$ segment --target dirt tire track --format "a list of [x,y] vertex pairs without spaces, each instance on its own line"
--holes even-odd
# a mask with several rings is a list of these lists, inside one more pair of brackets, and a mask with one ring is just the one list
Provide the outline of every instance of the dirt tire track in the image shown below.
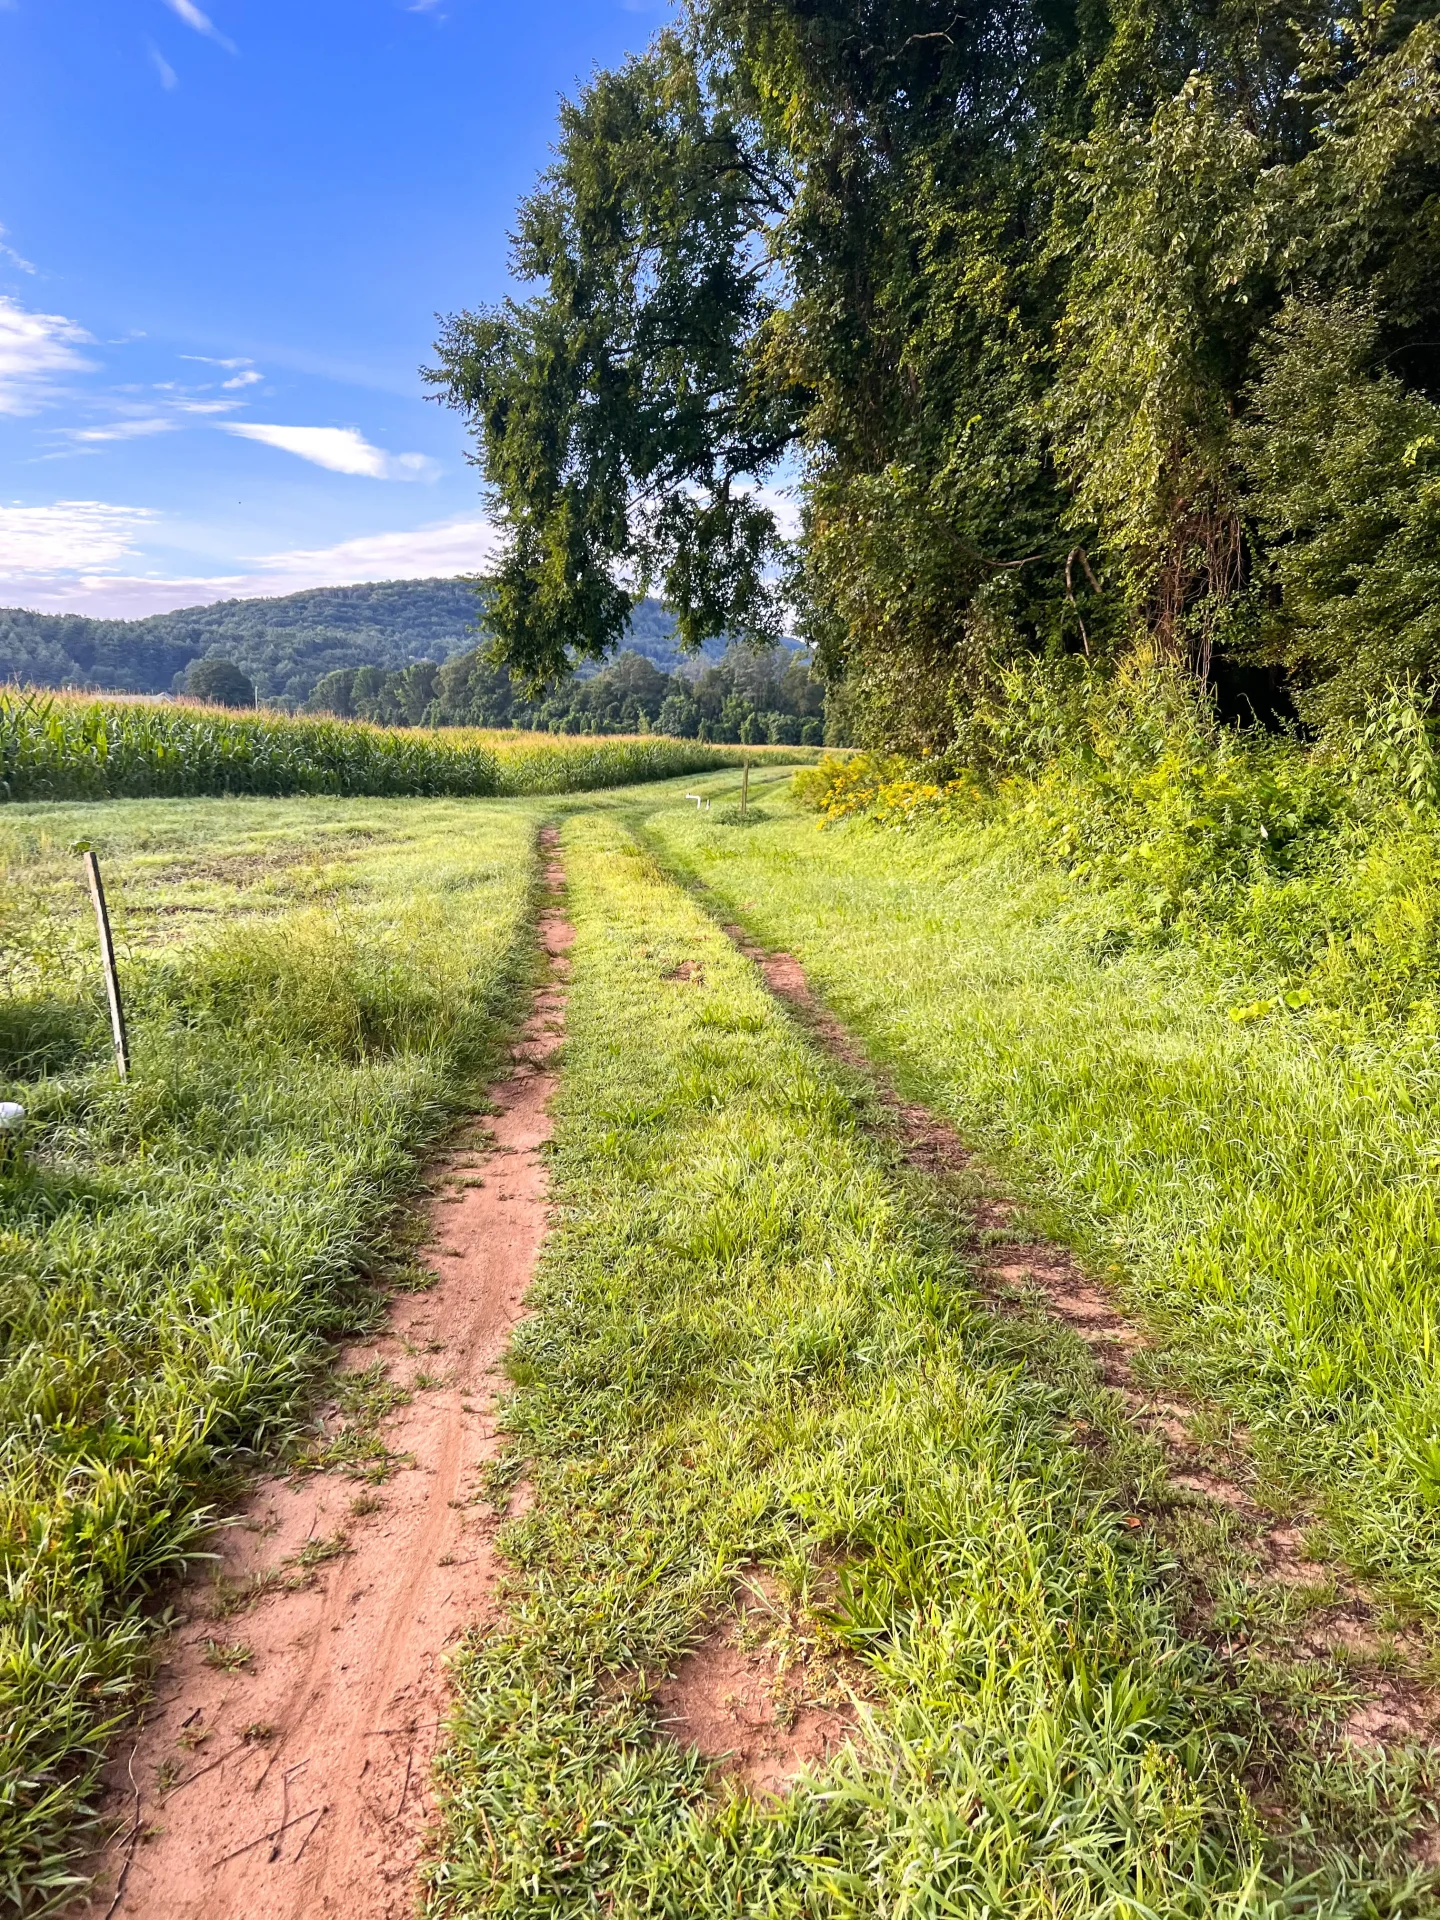
[[[1440,1695],[1419,1669],[1431,1653],[1422,1637],[1379,1627],[1383,1608],[1348,1570],[1310,1560],[1303,1545],[1310,1516],[1277,1516],[1256,1502],[1243,1455],[1219,1461],[1192,1440],[1192,1427],[1202,1410],[1174,1391],[1158,1392],[1139,1381],[1131,1360],[1151,1343],[1065,1246],[1020,1237],[1014,1225],[1021,1210],[1013,1200],[991,1193],[970,1203],[968,1254],[998,1310],[1005,1311],[1018,1296],[1040,1297],[1046,1311],[1084,1342],[1102,1383],[1119,1399],[1131,1424],[1162,1449],[1171,1485],[1240,1519],[1252,1537],[1264,1580],[1294,1587],[1333,1587],[1335,1603],[1316,1611],[1288,1648],[1294,1659],[1339,1657],[1365,1678],[1373,1697],[1353,1710],[1339,1731],[1357,1746],[1403,1745],[1418,1740],[1440,1745]],[[953,1127],[926,1107],[907,1101],[853,1033],[812,991],[801,963],[790,952],[765,950],[738,924],[721,922],[727,936],[760,970],[767,985],[829,1053],[867,1079],[908,1164],[933,1178],[975,1171],[975,1159]],[[1413,1670],[1394,1670],[1396,1654]]]
[[[105,1914],[124,1870],[116,1920],[393,1920],[413,1914],[429,1816],[431,1763],[449,1698],[443,1659],[468,1625],[487,1617],[501,1564],[494,1543],[501,1519],[475,1503],[477,1473],[497,1454],[493,1376],[518,1316],[547,1225],[546,1143],[564,1003],[565,954],[573,936],[558,901],[564,873],[552,858],[544,871],[550,898],[538,930],[549,967],[505,1077],[490,1091],[495,1111],[471,1127],[432,1165],[432,1184],[450,1183],[431,1203],[433,1288],[396,1299],[380,1334],[342,1355],[342,1372],[385,1364],[388,1378],[415,1390],[384,1427],[384,1443],[405,1462],[375,1489],[334,1471],[259,1482],[218,1544],[225,1591],[270,1578],[276,1587],[222,1620],[214,1618],[216,1587],[194,1581],[182,1596],[183,1618],[157,1669],[154,1701],[136,1735],[121,1738],[111,1773],[112,1809],[123,1825],[84,1913]],[[243,1642],[252,1653],[232,1670],[216,1665],[212,1643]],[[557,834],[544,830],[541,847],[553,855]]]

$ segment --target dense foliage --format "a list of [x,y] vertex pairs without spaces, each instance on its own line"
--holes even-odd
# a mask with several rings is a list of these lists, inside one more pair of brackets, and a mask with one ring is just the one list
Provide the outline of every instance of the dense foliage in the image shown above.
[[[597,673],[565,677],[526,696],[505,666],[494,664],[480,647],[437,666],[423,661],[389,675],[369,667],[327,674],[317,684],[306,710],[390,725],[521,727],[570,734],[658,732],[677,737],[740,743],[817,744],[826,736],[824,690],[803,656],[778,647],[759,650],[735,644],[717,661],[696,671],[667,674],[642,653],[627,649]],[[838,717],[833,714],[828,738],[837,740]]]
[[211,655],[192,662],[184,677],[183,690],[188,697],[205,703],[235,708],[253,707],[258,703],[254,684],[233,661],[217,655]]
[[[485,632],[485,589],[471,579],[399,580],[314,590],[280,597],[229,601],[131,620],[33,613],[22,609],[0,609],[0,680],[38,687],[81,687],[137,693],[177,692],[185,686],[187,670],[198,661],[217,656],[233,663],[249,677],[267,705],[303,704],[324,675],[367,668],[392,674],[415,662],[441,663],[475,646],[477,634]],[[656,601],[646,600],[632,609],[626,643],[668,673],[680,663],[672,619]]]
[[[564,107],[556,161],[520,212],[514,264],[532,296],[451,320],[432,378],[472,422],[495,509],[509,534],[490,613],[509,661],[543,678],[568,646],[601,653],[618,641],[633,592],[658,579],[685,635],[772,632],[791,595],[870,740],[908,750],[943,747],[1002,668],[1031,655],[1154,660],[1217,685],[1228,708],[1330,721],[1360,709],[1379,678],[1415,675],[1430,702],[1440,668],[1436,583],[1440,493],[1440,24],[1422,0],[1183,7],[1170,0],[1003,0],[967,11],[937,0],[695,0],[682,25]],[[800,476],[802,536],[790,549],[758,484]]]
[[498,742],[483,735],[398,732],[340,721],[235,713],[212,708],[41,697],[0,691],[0,800],[178,797],[222,794],[479,797],[583,791],[681,775],[722,766],[736,756],[708,743],[653,737],[610,742]]

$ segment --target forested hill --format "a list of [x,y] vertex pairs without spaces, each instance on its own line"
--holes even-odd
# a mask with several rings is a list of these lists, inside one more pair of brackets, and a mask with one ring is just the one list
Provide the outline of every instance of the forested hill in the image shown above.
[[[170,692],[193,660],[216,653],[232,660],[249,675],[263,699],[303,703],[323,674],[369,666],[391,671],[421,660],[443,661],[474,648],[483,632],[481,596],[467,579],[434,578],[320,588],[281,597],[232,600],[128,621],[0,608],[0,679],[50,687],[79,685],[134,692]],[[668,673],[678,664],[673,622],[657,601],[646,600],[636,609],[626,644]],[[717,658],[724,648],[717,642],[710,651]]]

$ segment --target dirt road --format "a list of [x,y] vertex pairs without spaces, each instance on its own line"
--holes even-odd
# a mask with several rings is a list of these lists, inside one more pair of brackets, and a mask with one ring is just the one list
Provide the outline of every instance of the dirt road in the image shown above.
[[[540,926],[552,977],[538,994],[507,1077],[492,1090],[497,1111],[460,1138],[434,1167],[432,1289],[397,1299],[381,1335],[343,1356],[345,1373],[384,1364],[386,1377],[412,1393],[382,1428],[386,1445],[409,1461],[374,1488],[336,1471],[261,1482],[220,1542],[222,1587],[196,1581],[157,1676],[155,1702],[138,1734],[120,1740],[113,1772],[115,1814],[127,1815],[90,1908],[127,1920],[399,1920],[412,1914],[428,1812],[430,1763],[446,1708],[445,1654],[467,1626],[488,1616],[498,1570],[493,1513],[474,1499],[477,1472],[493,1454],[495,1369],[521,1307],[546,1227],[545,1139],[564,1001],[565,952],[571,936],[558,905],[559,867],[546,870],[553,898]],[[216,1594],[269,1583],[274,1588],[225,1616]]]

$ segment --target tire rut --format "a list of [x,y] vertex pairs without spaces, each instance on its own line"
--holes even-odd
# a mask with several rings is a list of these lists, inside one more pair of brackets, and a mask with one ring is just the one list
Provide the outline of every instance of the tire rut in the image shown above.
[[[1440,1695],[1417,1670],[1429,1651],[1422,1638],[1380,1623],[1386,1608],[1345,1569],[1313,1559],[1306,1553],[1306,1534],[1314,1515],[1276,1515],[1256,1501],[1248,1460],[1232,1449],[1222,1460],[1194,1437],[1206,1410],[1172,1390],[1158,1391],[1142,1380],[1134,1362],[1152,1347],[1148,1338],[1065,1246],[1020,1234],[1021,1207],[1003,1194],[990,1191],[968,1203],[967,1254],[994,1311],[1011,1313],[1034,1301],[1084,1343],[1100,1380],[1119,1401],[1130,1425],[1162,1451],[1170,1484],[1196,1505],[1240,1522],[1257,1558],[1261,1580],[1282,1588],[1329,1590],[1334,1599],[1308,1610],[1303,1625],[1284,1638],[1289,1658],[1338,1660],[1362,1681],[1371,1697],[1351,1711],[1339,1729],[1340,1737],[1364,1748],[1440,1742]],[[768,986],[826,1050],[869,1082],[907,1165],[934,1179],[979,1172],[975,1157],[948,1121],[902,1096],[888,1073],[871,1059],[858,1037],[815,994],[794,954],[764,949],[738,924],[721,922],[723,929],[742,954],[759,968]],[[1213,1624],[1202,1616],[1195,1625],[1213,1639]],[[1084,1445],[1091,1437],[1078,1421],[1076,1438]]]
[[391,1470],[378,1486],[334,1469],[260,1480],[220,1538],[217,1582],[191,1582],[180,1596],[180,1621],[156,1668],[153,1701],[135,1732],[119,1741],[109,1774],[111,1819],[118,1829],[84,1912],[141,1920],[394,1920],[413,1914],[432,1806],[429,1776],[449,1701],[444,1658],[465,1630],[490,1618],[502,1563],[494,1540],[503,1520],[477,1503],[484,1468],[497,1454],[493,1375],[518,1317],[547,1226],[546,1144],[572,931],[564,918],[554,829],[541,834],[548,898],[538,929],[549,967],[504,1077],[491,1090],[492,1112],[472,1123],[430,1166],[433,1287],[397,1297],[380,1332],[342,1354],[340,1372],[393,1382],[405,1391],[382,1427]]

